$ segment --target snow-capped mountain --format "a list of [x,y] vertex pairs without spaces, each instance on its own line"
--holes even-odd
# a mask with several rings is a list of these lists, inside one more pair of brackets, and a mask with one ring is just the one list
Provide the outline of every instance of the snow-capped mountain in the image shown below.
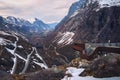
[[120,0],[92,0],[92,3],[97,1],[100,7],[100,8],[107,7],[116,6],[120,6]]
[[[51,28],[48,24],[46,24],[42,21],[36,18],[34,22],[32,23],[27,20],[19,18],[16,18],[12,16],[9,16],[5,18],[1,16],[0,17],[0,30],[11,32],[12,31],[20,34],[24,36],[29,39],[31,43],[34,44],[38,43],[36,39],[40,39],[48,35],[48,34],[55,29]],[[35,41],[33,41],[33,36],[34,38]],[[37,34],[37,38],[36,36]]]
[[13,17],[14,16],[9,16],[5,18],[3,17],[1,17],[1,23],[4,27],[5,26],[10,29],[11,27],[12,29],[10,30],[15,30],[19,33],[25,33],[23,34],[27,33],[29,34],[38,33],[36,34],[47,32],[45,31],[49,31],[53,30],[49,27],[50,26],[46,24],[42,21],[36,18],[35,17],[35,21],[32,23],[31,23],[27,20],[22,19]]
[[32,24],[28,21],[23,19],[12,17],[14,16],[10,16],[6,17],[6,18],[5,22],[8,23],[16,25],[24,26],[22,25],[27,26],[31,26]]
[[[120,42],[120,37],[116,35],[120,34],[120,26],[119,22],[120,12],[119,13],[120,7],[120,1],[118,0],[80,0],[77,2],[72,4],[72,6],[71,6],[68,14],[57,26],[53,34],[51,35],[54,37],[51,41],[54,43],[57,43],[59,45],[66,45],[64,44],[65,42],[67,46],[67,43],[77,42],[109,42],[107,41],[114,42]],[[63,33],[71,33],[75,34],[72,36],[72,34],[69,38],[65,35],[68,35]],[[60,44],[61,40],[64,43]],[[61,36],[62,35],[64,36]],[[65,36],[67,37],[64,37]],[[70,41],[71,39],[71,42]]]
[[88,0],[79,0],[79,1],[72,4],[70,8],[67,16],[71,16],[81,8],[85,7],[85,5]]
[[39,32],[43,32],[47,30],[51,30],[50,29],[49,25],[46,24],[42,21],[36,18],[35,17],[35,22],[34,20],[32,27],[33,27],[32,31],[35,27],[36,30],[34,31]]
[[76,15],[81,8],[85,7],[85,6],[88,1],[89,0],[80,0],[72,4],[68,12],[68,13],[61,21],[57,26],[58,27],[63,23],[69,19],[70,18]]

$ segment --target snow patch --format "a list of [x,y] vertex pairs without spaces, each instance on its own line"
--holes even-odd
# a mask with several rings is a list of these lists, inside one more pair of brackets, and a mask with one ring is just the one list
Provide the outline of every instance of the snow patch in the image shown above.
[[25,72],[27,69],[29,65],[31,56],[33,54],[34,50],[34,48],[31,49],[33,49],[29,55],[27,55],[27,59],[25,63],[25,65],[21,73],[25,73]]
[[5,35],[10,35],[10,34],[3,32],[5,31],[0,31],[0,34]]
[[17,63],[17,57],[14,53],[15,58],[13,58],[13,62],[14,62],[11,72],[11,74],[15,74],[14,73],[16,69]]
[[0,38],[0,45],[6,45],[6,41],[2,38]]
[[75,76],[80,76],[78,75],[84,71],[84,69],[80,68],[78,69],[74,67],[68,67],[66,73],[66,74],[70,74],[74,77]]
[[16,39],[16,40],[13,44],[14,48],[15,47],[12,51],[12,49],[6,48],[6,50],[12,54],[13,56],[14,54],[13,62],[14,62],[11,72],[10,70],[11,75],[12,73],[13,75],[16,69],[17,63],[17,57],[15,52],[17,48],[17,43],[19,39],[16,35],[13,34],[13,35]]
[[46,63],[43,59],[38,53],[37,49],[35,48],[34,47],[36,54],[35,55],[41,60],[42,60],[43,63],[40,63],[42,68],[43,66],[46,70],[48,67]]
[[[48,67],[44,60],[43,60],[41,56],[38,55],[38,53],[37,53],[37,57],[41,59],[43,62],[44,63],[41,63],[34,61],[35,59],[33,60],[33,64],[34,63],[43,68],[47,69]],[[18,54],[16,54],[16,56],[24,61],[26,62],[24,63],[28,63],[29,60],[31,55],[32,55],[33,51],[35,50],[36,52],[36,48],[34,46],[33,49],[31,53],[27,56],[27,59],[24,58]]]
[[120,6],[120,0],[92,0],[92,4],[93,3],[97,1],[99,5],[99,8],[96,9],[96,12],[100,10],[100,8],[108,7],[115,6]]
[[76,33],[70,32],[66,32],[62,34],[59,35],[61,36],[63,36],[59,39],[58,44],[62,44],[66,45],[71,43],[73,40],[74,39],[72,39],[75,34]]
[[34,63],[42,67],[43,68],[47,69],[48,68],[45,64],[36,62],[37,61],[33,61]]
[[68,77],[67,75],[62,79],[60,80],[120,80],[120,77],[116,77],[104,78],[95,78],[91,76],[83,77],[79,76],[80,73],[84,71],[84,69],[83,68],[79,68],[70,67],[66,68],[68,69],[66,72],[66,74],[71,74],[72,76],[73,77]]
[[0,59],[4,61],[6,59],[2,58]]
[[120,0],[98,0],[99,2],[99,4],[101,8],[106,7],[116,6],[120,6]]
[[5,49],[9,52],[13,55],[14,55],[14,50],[12,50],[8,48]]
[[19,45],[18,48],[23,48],[23,46],[21,45]]
[[27,60],[21,56],[17,54],[16,55],[17,57],[26,62]]
[[74,12],[70,17],[71,18],[75,16],[80,12],[78,10]]

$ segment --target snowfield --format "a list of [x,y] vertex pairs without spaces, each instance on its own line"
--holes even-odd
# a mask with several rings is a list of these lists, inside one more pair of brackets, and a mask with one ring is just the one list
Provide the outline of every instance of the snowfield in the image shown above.
[[[66,72],[66,76],[61,80],[120,80],[120,77],[116,77],[104,78],[95,78],[91,76],[83,77],[79,76],[80,73],[84,71],[84,69],[82,68],[68,67]],[[68,77],[67,74],[71,74],[72,76],[73,77]]]

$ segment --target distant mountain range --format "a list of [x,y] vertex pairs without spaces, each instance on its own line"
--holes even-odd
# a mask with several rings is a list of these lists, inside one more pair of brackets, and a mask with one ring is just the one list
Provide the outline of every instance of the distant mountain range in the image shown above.
[[[25,37],[29,40],[30,43],[34,44],[41,43],[41,42],[40,40],[44,38],[46,37],[44,36],[46,36],[52,31],[55,29],[56,23],[47,24],[40,20],[36,18],[35,19],[34,23],[33,21],[32,23],[27,20],[13,17],[14,16],[9,16],[5,18],[1,16],[0,17],[0,30],[7,32],[14,32],[19,34]],[[36,41],[33,41],[34,40]]]
[[22,34],[29,33],[25,35],[32,34],[37,33],[37,34],[46,32],[47,31],[51,31],[55,28],[52,28],[55,26],[52,26],[52,27],[40,20],[36,18],[35,17],[35,21],[32,23],[31,23],[28,21],[23,19],[12,17],[14,16],[9,16],[5,18],[1,16],[0,19],[1,26],[0,29],[2,28],[3,30],[5,26],[8,30],[9,29],[15,31],[19,33],[24,33]]

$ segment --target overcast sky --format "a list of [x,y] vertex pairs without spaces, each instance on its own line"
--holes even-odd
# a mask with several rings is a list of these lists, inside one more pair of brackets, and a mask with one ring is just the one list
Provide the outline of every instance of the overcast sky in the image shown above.
[[57,22],[61,20],[67,13],[69,8],[72,3],[77,1],[79,0],[0,0],[0,15],[3,16],[13,16],[26,19],[33,20],[33,18],[37,18],[43,20],[43,21],[48,23],[51,22]]

